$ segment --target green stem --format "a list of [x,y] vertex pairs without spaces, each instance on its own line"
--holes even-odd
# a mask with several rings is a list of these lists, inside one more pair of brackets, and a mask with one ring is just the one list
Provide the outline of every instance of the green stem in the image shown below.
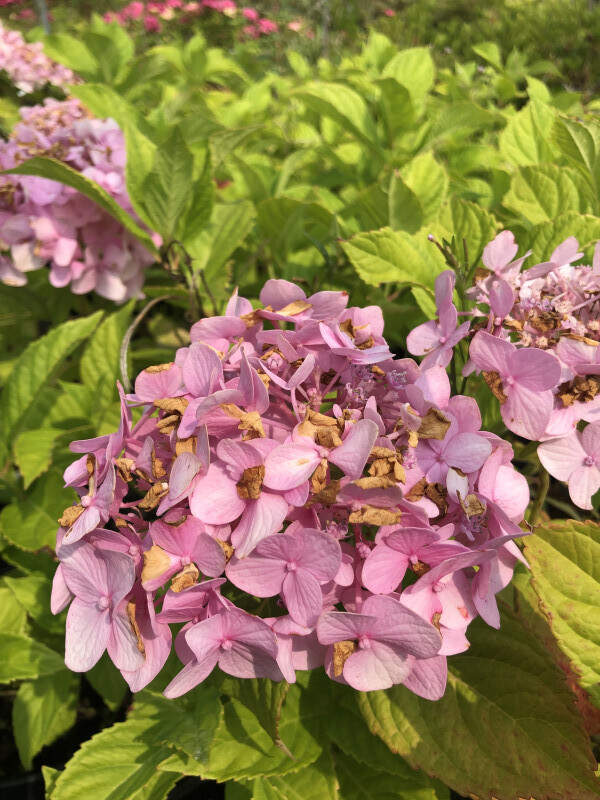
[[542,467],[539,473],[539,485],[537,495],[531,509],[530,517],[530,521],[532,525],[538,524],[548,492],[550,485],[550,478],[549,473],[544,469]]

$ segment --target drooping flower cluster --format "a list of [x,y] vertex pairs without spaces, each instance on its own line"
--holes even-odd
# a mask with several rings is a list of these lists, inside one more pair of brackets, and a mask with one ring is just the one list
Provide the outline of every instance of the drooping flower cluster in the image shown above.
[[44,53],[42,42],[27,43],[19,31],[6,29],[0,21],[0,69],[6,72],[11,82],[23,93],[30,93],[48,84],[59,87],[79,82],[72,71],[48,58]]
[[138,375],[132,395],[121,394],[121,424],[117,433],[71,444],[80,457],[65,471],[65,483],[78,491],[80,502],[64,510],[57,539],[58,567],[53,585],[52,611],[67,607],[66,664],[75,671],[89,670],[106,650],[135,692],[159,673],[171,649],[170,623],[184,623],[174,639],[175,651],[184,666],[164,692],[177,697],[205,679],[216,666],[234,676],[294,681],[296,671],[324,667],[330,678],[366,692],[402,683],[419,695],[434,700],[445,692],[447,656],[466,650],[468,625],[477,615],[498,628],[497,592],[508,584],[521,553],[515,543],[529,498],[527,481],[513,469],[511,445],[482,430],[479,409],[472,397],[452,396],[446,370],[437,364],[420,367],[410,358],[394,359],[384,338],[380,307],[348,307],[347,292],[322,291],[307,297],[301,288],[284,280],[269,280],[261,291],[259,309],[235,293],[222,316],[202,319],[191,328],[191,344],[178,350],[174,362],[150,367]]
[[[57,287],[69,286],[74,293],[81,294],[92,291],[117,302],[139,295],[144,279],[144,270],[153,260],[148,251],[112,217],[80,193],[65,185],[44,178],[27,176],[5,176],[0,178],[0,280],[7,284],[19,286],[27,283],[26,273],[49,263],[51,284]],[[125,185],[125,147],[123,135],[115,121],[93,119],[76,99],[61,101],[47,99],[43,105],[20,108],[21,120],[15,127],[8,140],[0,142],[0,169],[10,169],[32,157],[42,155],[60,160],[100,185],[129,213],[133,213]]]
[[[445,272],[438,280],[435,289],[439,321],[427,322],[411,332],[407,340],[410,353],[424,356],[421,367],[434,363],[447,365],[452,358],[454,345],[471,334],[468,362],[463,374],[478,370],[499,402],[502,419],[509,430],[527,439],[541,442],[538,452],[542,464],[556,478],[568,481],[571,498],[576,505],[590,509],[592,496],[600,487],[600,446],[596,444],[600,427],[600,246],[596,247],[592,266],[574,264],[584,256],[575,237],[568,238],[553,251],[548,261],[523,270],[523,264],[531,251],[516,259],[518,247],[511,231],[504,231],[485,247],[482,257],[484,268],[477,270],[475,284],[467,293],[478,304],[470,319],[457,327],[458,312],[452,301],[452,287]],[[582,421],[591,423],[582,434],[576,428]]]

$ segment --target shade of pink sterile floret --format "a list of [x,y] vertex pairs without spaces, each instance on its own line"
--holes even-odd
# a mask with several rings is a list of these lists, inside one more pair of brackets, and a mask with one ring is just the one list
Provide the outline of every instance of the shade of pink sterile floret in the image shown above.
[[519,349],[511,343],[493,336],[484,331],[479,331],[473,339],[470,348],[470,356],[473,363],[481,372],[488,385],[500,403],[501,415],[508,429],[517,434],[532,440],[539,439],[543,434],[551,417],[554,401],[552,390],[559,384],[561,372],[559,362],[553,354],[536,348]]
[[331,669],[334,677],[340,679],[359,691],[368,691],[386,689],[407,679],[413,666],[412,655],[418,659],[429,659],[436,656],[441,646],[441,636],[435,628],[393,598],[379,595],[371,595],[364,603],[360,613],[331,611],[322,614],[317,626],[317,636],[322,645],[332,645]]
[[421,363],[421,369],[427,369],[434,365],[447,366],[452,358],[454,346],[469,334],[470,321],[466,321],[457,327],[458,313],[452,301],[455,279],[453,270],[447,270],[439,275],[436,279],[435,286],[436,304],[438,321],[429,321],[422,324],[411,331],[407,338],[407,349],[412,355],[425,356]]
[[583,431],[574,431],[568,436],[543,442],[538,448],[538,455],[543,466],[553,477],[567,482],[571,499],[579,508],[592,509],[592,497],[600,488],[600,421],[588,424]]

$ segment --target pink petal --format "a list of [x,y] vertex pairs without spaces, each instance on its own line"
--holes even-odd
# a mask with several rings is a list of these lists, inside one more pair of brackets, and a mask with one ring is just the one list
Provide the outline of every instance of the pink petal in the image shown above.
[[341,566],[341,550],[338,541],[329,534],[321,531],[305,530],[298,534],[302,541],[302,549],[297,564],[310,573],[319,583],[324,583],[334,578]]
[[172,364],[169,369],[154,373],[149,373],[145,370],[139,373],[136,379],[135,386],[135,394],[139,400],[146,402],[152,402],[157,399],[179,395],[183,393],[181,370],[176,364]]
[[59,564],[53,578],[51,594],[51,610],[52,614],[57,614],[66,608],[73,598],[73,594],[69,590],[64,578],[61,564]]
[[220,358],[213,349],[199,342],[193,342],[188,349],[187,356],[182,367],[183,380],[188,391],[196,397],[204,397],[208,395],[217,387],[218,379],[222,373],[222,366]]
[[362,419],[355,423],[341,445],[333,450],[329,456],[329,460],[345,472],[348,477],[359,478],[362,472],[372,448],[379,434],[377,424],[368,419]]
[[221,465],[212,463],[206,475],[198,480],[190,497],[190,509],[193,515],[203,522],[210,524],[222,524],[230,522],[237,518],[243,511],[246,505],[245,501],[239,497],[236,485]]
[[343,675],[348,684],[358,691],[384,690],[406,679],[410,671],[410,664],[409,657],[399,648],[395,646],[373,641],[369,648],[359,650],[351,654],[344,664]]
[[444,695],[447,681],[447,658],[441,654],[428,659],[417,659],[412,662],[411,670],[408,676],[404,679],[403,684],[414,693],[426,699],[434,701],[439,699]]
[[490,454],[491,452],[491,445],[484,437],[473,433],[466,432],[464,433],[459,433],[450,440],[443,451],[444,459],[448,465],[457,468],[466,473],[470,473],[480,469]]
[[86,603],[95,604],[101,594],[108,593],[108,578],[106,561],[99,557],[94,548],[87,543],[80,545],[72,550],[67,557],[62,560],[61,569],[64,580],[70,591]]
[[306,300],[306,296],[303,290],[296,285],[286,280],[280,279],[269,279],[261,290],[259,298],[261,303],[265,306],[270,306],[276,311],[285,307],[295,301],[302,300]]
[[592,466],[581,466],[574,470],[569,479],[568,483],[570,496],[575,505],[583,509],[593,509],[591,500],[592,496],[600,489],[600,471],[596,465]]
[[284,562],[271,558],[265,558],[252,554],[246,558],[238,560],[234,556],[226,568],[226,575],[233,584],[244,591],[259,597],[269,597],[277,595],[280,591],[286,574]]
[[550,391],[536,392],[519,385],[511,387],[507,401],[501,405],[501,416],[508,429],[517,434],[531,440],[539,440],[545,430],[552,413],[553,403],[553,396]]
[[324,645],[330,645],[340,641],[356,639],[370,632],[376,623],[376,618],[362,614],[332,611],[323,613],[317,622],[317,635],[320,643]]
[[474,337],[470,346],[470,358],[479,370],[497,372],[502,376],[510,376],[512,373],[512,357],[516,350],[514,345],[502,339],[495,337],[484,331],[478,331]]
[[587,454],[594,458],[598,458],[600,462],[600,423],[593,423],[586,426],[581,435],[581,441],[583,448]]
[[65,663],[68,668],[77,672],[85,672],[92,668],[101,657],[107,646],[111,630],[109,610],[99,611],[96,606],[85,603],[76,597],[73,601],[68,611],[66,623],[65,656]]
[[135,565],[133,560],[130,556],[119,552],[108,550],[102,551],[102,557],[107,566],[107,588],[114,607],[131,591],[135,578]]
[[240,559],[247,555],[265,538],[280,531],[288,511],[288,502],[282,496],[265,491],[262,491],[259,498],[248,502],[239,522],[231,536],[231,541],[236,550],[236,554]]
[[440,346],[440,329],[438,323],[432,320],[424,323],[413,329],[408,335],[406,341],[407,351],[412,354],[420,356],[428,353]]
[[264,485],[271,489],[282,490],[289,490],[301,485],[310,477],[320,462],[320,457],[316,450],[308,446],[287,444],[276,447],[267,457],[265,461],[265,468]]
[[185,694],[207,678],[217,664],[219,653],[219,647],[215,646],[206,651],[200,661],[195,660],[188,663],[168,685],[165,689],[163,693],[167,698],[173,699]]
[[580,432],[576,431],[570,435],[562,438],[548,440],[539,445],[537,452],[543,466],[551,475],[559,480],[567,481],[576,468],[581,466],[586,456],[582,443],[582,436]]
[[192,552],[192,560],[203,574],[212,577],[219,577],[223,572],[226,565],[226,560],[223,550],[216,540],[205,533],[200,533]]
[[242,393],[244,407],[249,411],[256,411],[260,414],[264,413],[268,408],[270,403],[268,390],[256,371],[248,362],[247,355],[243,353],[240,369],[240,377],[238,385],[238,391]]
[[392,549],[384,544],[379,544],[370,553],[364,563],[362,571],[362,584],[370,591],[377,594],[388,594],[398,587],[403,578],[409,563],[408,557],[404,554]]
[[376,617],[377,621],[371,632],[371,636],[379,642],[400,646],[406,652],[419,658],[428,658],[437,654],[441,645],[441,636],[434,627],[393,598],[381,595],[371,595],[363,605],[363,612]]
[[453,294],[456,277],[453,270],[445,270],[436,277],[435,282],[435,299],[437,310],[443,309],[452,303]]
[[293,620],[304,626],[311,627],[315,625],[323,608],[323,598],[319,583],[307,570],[301,568],[296,571],[288,572],[283,581],[281,593],[289,613]]
[[515,241],[514,235],[511,231],[505,230],[496,236],[484,249],[482,259],[484,265],[493,271],[499,271],[512,261],[518,250],[518,246]]
[[138,642],[127,614],[124,610],[114,614],[112,618],[111,633],[107,645],[108,652],[111,659],[117,668],[130,671],[140,668],[144,663],[144,657],[138,648]]
[[540,391],[552,389],[560,382],[561,374],[560,362],[552,353],[532,347],[516,350],[511,359],[512,376],[519,385],[532,391]]

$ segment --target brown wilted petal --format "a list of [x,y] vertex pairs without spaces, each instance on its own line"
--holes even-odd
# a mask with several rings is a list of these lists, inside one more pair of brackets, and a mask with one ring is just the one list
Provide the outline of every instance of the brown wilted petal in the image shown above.
[[302,312],[311,308],[312,304],[306,301],[301,300],[297,300],[290,303],[283,308],[278,311],[277,313],[287,316],[294,316]]
[[412,563],[409,565],[412,571],[419,577],[427,573],[431,568],[428,564],[417,560],[414,564]]
[[169,370],[173,366],[173,362],[170,362],[157,365],[151,365],[143,370],[148,374],[155,374]]
[[434,612],[432,616],[431,622],[438,631],[439,633],[440,629],[440,626],[441,612]]
[[195,453],[197,443],[197,439],[195,436],[191,436],[184,439],[177,439],[175,446],[176,457],[184,453]]
[[333,644],[333,672],[335,677],[342,675],[344,665],[349,656],[356,651],[357,647],[356,641],[348,640],[344,640]]
[[342,440],[338,432],[337,427],[331,427],[319,426],[316,431],[315,440],[320,446],[330,449],[340,446],[342,444]]
[[381,508],[367,505],[361,507],[358,511],[353,511],[348,518],[350,523],[374,525],[378,526],[395,524],[400,521],[402,515],[400,510]]
[[157,429],[162,433],[166,435],[170,435],[176,428],[179,424],[181,418],[180,418],[179,414],[173,414],[162,418],[157,421]]
[[164,482],[160,482],[152,485],[142,500],[138,503],[138,508],[144,510],[151,510],[157,507],[160,501],[168,492],[168,483]]
[[496,399],[502,404],[506,402],[507,397],[503,390],[502,380],[499,374],[493,371],[482,371],[482,376]]
[[418,436],[422,439],[430,439],[443,440],[450,426],[450,421],[439,409],[431,408],[423,418],[418,430]]
[[178,573],[172,579],[170,588],[176,593],[178,593],[194,585],[197,581],[199,577],[199,571],[195,564],[191,563],[187,565]]
[[415,502],[421,499],[425,496],[425,490],[427,486],[427,482],[425,478],[423,478],[416,483],[415,483],[408,493],[405,496],[406,500],[411,502]]
[[313,473],[310,479],[311,490],[313,494],[318,494],[325,488],[327,481],[328,464],[327,459],[323,458]]
[[564,407],[569,407],[576,401],[585,403],[591,401],[597,396],[600,391],[600,377],[596,376],[576,376],[572,381],[561,384],[558,389],[558,395]]
[[340,489],[340,481],[336,479],[331,481],[319,491],[313,494],[309,500],[307,505],[312,505],[319,503],[328,506],[335,504],[337,500],[337,495]]
[[124,457],[119,458],[115,459],[115,465],[120,476],[125,482],[130,482],[133,477],[132,471],[135,465],[135,461],[133,459]]
[[144,563],[141,575],[141,581],[143,582],[157,578],[164,574],[169,568],[171,564],[171,560],[165,551],[159,545],[152,545],[151,548],[143,553],[143,559]]
[[261,464],[256,466],[246,468],[243,472],[241,478],[236,484],[238,496],[242,499],[248,499],[255,500],[260,497],[262,484],[265,473],[265,466]]
[[85,508],[80,504],[74,505],[67,507],[58,521],[59,525],[64,528],[70,528],[83,512]]
[[355,346],[358,348],[356,349],[363,350],[369,349],[374,346],[375,342],[372,336],[365,341]]
[[186,398],[180,397],[168,397],[166,398],[162,398],[155,400],[153,404],[157,408],[169,414],[176,413],[182,416],[189,404],[189,402]]
[[360,488],[365,490],[383,488],[389,488],[396,485],[395,480],[387,475],[377,476],[364,477],[353,481],[354,484]]
[[137,648],[140,653],[145,656],[145,648],[136,619],[136,603],[130,599],[127,604],[127,613],[130,625],[137,640]]
[[460,505],[467,517],[470,518],[474,516],[479,516],[485,513],[486,507],[477,497],[475,494],[468,494],[463,501],[459,493],[457,493]]
[[446,514],[448,507],[447,497],[448,493],[444,485],[440,483],[432,483],[426,485],[425,492],[425,496],[437,506],[441,516]]
[[226,559],[227,564],[233,555],[235,550],[233,546],[229,543],[218,538],[214,539],[222,549]]

